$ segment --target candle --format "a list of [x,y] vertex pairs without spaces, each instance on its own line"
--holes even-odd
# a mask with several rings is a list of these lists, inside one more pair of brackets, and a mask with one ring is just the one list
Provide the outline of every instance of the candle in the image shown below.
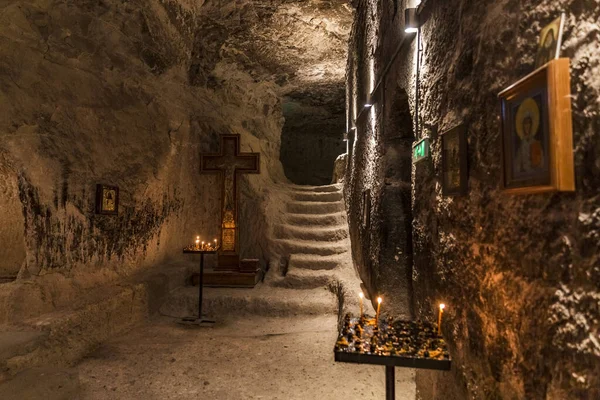
[[200,247],[199,246],[200,241],[200,237],[198,235],[196,238],[195,245],[196,243],[196,248]]
[[217,246],[217,239],[214,239],[214,247],[216,250]]
[[203,240],[202,243],[201,249],[204,249],[205,243]]
[[363,301],[364,295],[361,291],[359,294],[360,302],[360,316],[362,319],[363,315]]
[[438,324],[438,336],[441,335],[441,329],[442,317],[443,311],[445,307],[445,303],[444,305],[443,303],[439,305]]
[[381,302],[382,304],[382,298],[380,297],[378,297],[377,300],[378,303],[376,315],[376,324],[378,324],[380,312]]

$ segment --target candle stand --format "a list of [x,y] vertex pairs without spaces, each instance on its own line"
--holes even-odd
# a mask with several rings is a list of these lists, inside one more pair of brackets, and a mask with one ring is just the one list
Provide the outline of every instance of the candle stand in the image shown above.
[[386,322],[380,322],[377,327],[374,318],[352,318],[346,314],[343,328],[335,345],[334,352],[336,362],[383,365],[386,371],[386,400],[395,400],[395,367],[401,367],[440,370],[450,370],[451,362],[446,343],[442,337],[437,335],[435,325],[426,322],[394,320],[390,319]]
[[201,254],[200,260],[199,283],[198,316],[183,317],[179,322],[184,325],[207,326],[213,326],[216,322],[213,320],[203,318],[202,314],[203,292],[204,261],[204,254],[216,254],[218,249],[214,247],[210,248],[190,247],[184,249],[182,253],[191,254]]

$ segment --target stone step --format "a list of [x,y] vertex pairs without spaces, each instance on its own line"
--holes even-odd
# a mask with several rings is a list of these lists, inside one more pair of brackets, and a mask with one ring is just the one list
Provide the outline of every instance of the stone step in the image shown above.
[[47,332],[37,330],[25,329],[19,327],[3,326],[0,329],[0,382],[9,377],[4,375],[3,372],[9,370],[9,361],[15,357],[22,356],[34,351],[48,336]]
[[298,239],[307,240],[330,241],[335,241],[345,239],[348,237],[348,231],[346,225],[320,227],[316,226],[301,226],[285,224],[276,225],[275,234],[278,238],[285,239]]
[[321,215],[317,214],[291,213],[287,213],[284,218],[287,223],[289,224],[301,226],[337,226],[342,224],[346,224],[346,216],[344,211],[338,213]]
[[98,288],[98,296],[94,296],[92,301],[74,310],[61,310],[20,321],[21,330],[27,330],[27,333],[19,333],[20,337],[15,337],[14,327],[0,327],[6,344],[1,351],[0,369],[6,377],[11,377],[22,371],[41,366],[61,367],[75,363],[101,343],[110,338],[124,333],[146,321],[151,314],[156,313],[169,292],[174,288],[183,285],[190,273],[198,267],[189,263],[164,266],[144,272],[118,284]]
[[324,270],[331,270],[347,263],[347,255],[334,255],[324,256],[312,254],[306,254],[299,253],[290,255],[288,266],[288,271],[295,269]]
[[276,253],[283,255],[289,255],[297,253],[308,254],[312,254],[324,256],[346,253],[350,247],[347,239],[334,242],[326,242],[292,239],[277,239],[272,242],[280,250]]
[[319,202],[335,202],[342,201],[343,197],[341,192],[297,192],[292,195],[292,198],[296,201]]
[[272,285],[280,287],[284,287],[300,289],[313,289],[326,287],[337,280],[337,275],[339,272],[339,267],[331,270],[316,270],[296,268],[289,269],[286,275],[277,280],[273,281]]
[[304,202],[295,201],[287,203],[287,210],[289,213],[312,214],[331,214],[340,212],[344,210],[344,206],[341,201],[335,202]]
[[298,192],[339,192],[342,188],[342,184],[330,184],[332,185],[314,186],[292,185],[287,186],[291,189]]
[[[225,316],[251,314],[265,316],[285,316],[301,314],[309,315],[326,314],[333,314],[337,312],[337,300],[334,294],[323,288],[308,290],[301,290],[273,287],[259,283],[254,289],[225,288],[204,288],[203,295],[203,314],[217,320]],[[183,287],[173,291],[161,308],[161,314],[181,318],[198,314],[198,287]]]

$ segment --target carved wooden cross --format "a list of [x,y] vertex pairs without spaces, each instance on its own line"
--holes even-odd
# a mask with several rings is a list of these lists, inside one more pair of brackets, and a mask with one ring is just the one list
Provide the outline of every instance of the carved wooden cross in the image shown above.
[[221,146],[220,153],[212,154],[201,154],[201,172],[218,172],[221,178],[222,194],[222,201],[221,214],[222,218],[221,247],[219,251],[217,269],[239,271],[239,237],[237,191],[237,182],[238,174],[245,173],[260,173],[260,153],[240,153],[240,134],[226,134],[221,136]]

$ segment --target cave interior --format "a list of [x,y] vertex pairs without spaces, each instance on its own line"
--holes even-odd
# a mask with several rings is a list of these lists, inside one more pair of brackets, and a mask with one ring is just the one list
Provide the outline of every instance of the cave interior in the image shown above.
[[[600,391],[600,0],[188,0],[0,0],[0,398],[9,400],[196,399],[445,399],[599,399]],[[378,321],[414,321],[435,326],[447,347],[446,370],[400,367],[339,362],[332,349],[362,340],[348,333],[347,317],[362,313]],[[396,346],[381,324],[380,344],[357,350],[382,357],[395,354],[384,346]]]

